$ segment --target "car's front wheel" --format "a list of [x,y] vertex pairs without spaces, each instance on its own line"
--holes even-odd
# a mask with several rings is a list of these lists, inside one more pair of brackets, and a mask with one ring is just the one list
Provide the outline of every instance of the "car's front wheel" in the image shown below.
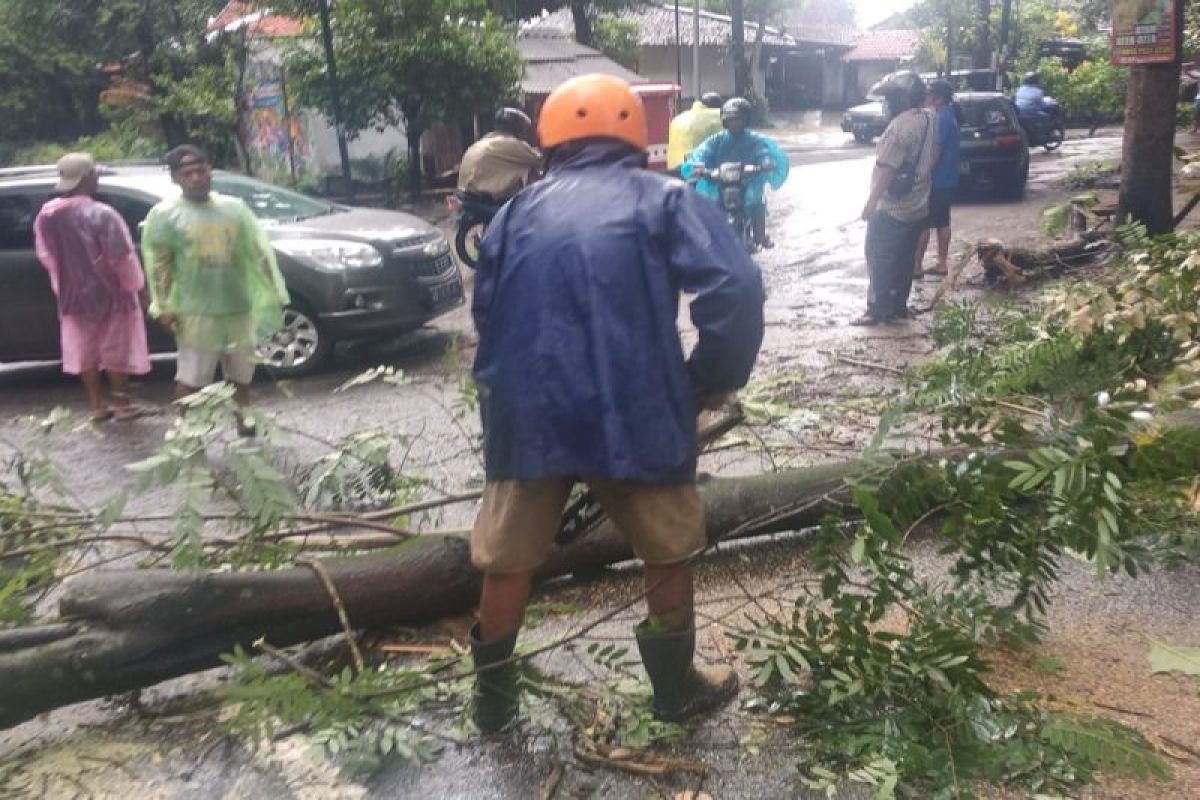
[[870,134],[858,132],[853,133],[854,141],[859,144],[870,144],[873,138]]
[[276,377],[289,378],[299,377],[314,372],[326,363],[333,350],[333,341],[322,330],[313,313],[303,305],[295,304],[284,309],[283,328],[258,345],[257,353],[264,366]]

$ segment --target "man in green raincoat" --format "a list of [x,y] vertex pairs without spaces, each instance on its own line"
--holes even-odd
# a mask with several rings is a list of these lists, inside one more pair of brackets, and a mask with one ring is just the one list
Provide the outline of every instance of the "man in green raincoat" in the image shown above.
[[[235,384],[235,401],[242,407],[248,406],[255,367],[255,345],[282,326],[282,309],[289,298],[269,242],[257,219],[242,200],[211,192],[212,170],[205,153],[197,146],[183,145],[171,150],[166,159],[173,181],[181,187],[182,195],[158,203],[147,216],[141,242],[151,298],[150,314],[175,336],[177,347],[176,397],[186,396],[213,382],[218,364],[224,379]],[[240,420],[239,433],[253,436],[253,427]]]

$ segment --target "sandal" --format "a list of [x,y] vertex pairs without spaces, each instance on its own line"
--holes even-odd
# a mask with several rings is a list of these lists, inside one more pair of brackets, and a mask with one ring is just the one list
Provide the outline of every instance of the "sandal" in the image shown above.
[[93,423],[99,423],[107,421],[114,417],[113,409],[106,407],[102,409],[94,410],[91,415],[90,420]]
[[866,313],[861,316],[851,320],[849,323],[852,326],[872,326],[880,324],[882,321],[868,313]]
[[148,413],[147,409],[143,406],[136,404],[129,404],[116,407],[111,413],[114,419],[118,421],[129,421],[141,417]]

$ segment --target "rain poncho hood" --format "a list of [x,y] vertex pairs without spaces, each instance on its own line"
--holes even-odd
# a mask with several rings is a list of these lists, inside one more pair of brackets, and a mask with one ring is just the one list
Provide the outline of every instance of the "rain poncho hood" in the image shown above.
[[692,151],[713,135],[722,131],[721,113],[719,108],[710,108],[697,99],[690,109],[678,115],[671,120],[669,127],[666,165],[668,170],[680,169]]
[[[783,184],[789,173],[790,165],[788,156],[771,138],[753,131],[745,130],[738,134],[723,130],[704,141],[691,155],[680,171],[684,178],[690,178],[696,164],[701,164],[710,169],[715,169],[723,163],[736,162],[761,166],[769,160],[775,163],[774,171],[757,175],[746,185],[745,204],[748,208],[764,205],[765,201],[765,188],[768,184],[777,191]],[[696,185],[696,190],[702,195],[714,200],[719,199],[719,190],[716,184],[703,177]]]
[[[685,483],[695,477],[697,397],[737,390],[747,381],[763,335],[761,276],[717,208],[681,183],[640,169],[645,156],[615,142],[598,139],[553,160],[547,177],[514,197],[493,220],[482,243],[472,309],[480,340],[473,372],[479,386],[488,481],[561,477],[625,479],[661,483]],[[696,295],[689,308],[699,339],[686,361],[677,327],[680,291]]]
[[180,344],[206,351],[228,351],[245,349],[282,327],[282,307],[287,303],[288,295],[267,236],[247,205],[240,199],[213,193],[206,202],[196,202],[181,196],[162,201],[148,213],[143,231],[142,246],[151,299],[150,312],[154,317],[167,312],[181,317],[175,335]]

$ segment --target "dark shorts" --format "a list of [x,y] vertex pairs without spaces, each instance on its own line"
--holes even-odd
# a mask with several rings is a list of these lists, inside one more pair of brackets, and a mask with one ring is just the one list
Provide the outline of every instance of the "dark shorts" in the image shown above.
[[937,229],[950,227],[951,221],[951,207],[955,189],[933,189],[930,196],[928,216],[925,221],[924,228]]

